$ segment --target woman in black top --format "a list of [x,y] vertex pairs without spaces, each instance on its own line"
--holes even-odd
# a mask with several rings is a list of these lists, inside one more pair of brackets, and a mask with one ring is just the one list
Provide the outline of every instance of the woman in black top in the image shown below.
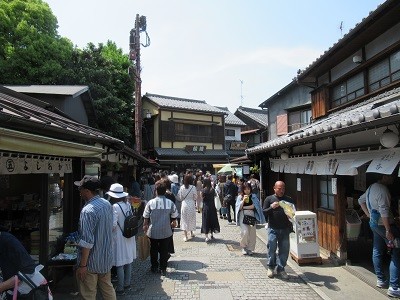
[[[215,205],[214,199],[215,195],[215,191],[211,185],[211,181],[209,178],[205,178],[203,184],[203,188],[201,192],[203,203],[202,218],[202,222],[201,233],[205,233],[205,241],[209,243],[210,239],[214,239],[213,233],[220,233],[220,228],[218,220],[217,211]],[[208,234],[211,234],[211,237],[209,238]]]

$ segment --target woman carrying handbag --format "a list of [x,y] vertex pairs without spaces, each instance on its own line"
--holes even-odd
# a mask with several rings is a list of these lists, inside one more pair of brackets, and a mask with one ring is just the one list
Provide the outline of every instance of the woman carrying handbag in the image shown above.
[[240,226],[241,232],[241,236],[240,245],[242,248],[242,255],[252,255],[254,251],[256,243],[256,224],[261,224],[265,223],[265,218],[263,214],[260,202],[256,195],[252,193],[251,185],[247,182],[245,182],[242,187],[242,191],[239,195],[236,202],[235,209],[237,224],[237,226]]

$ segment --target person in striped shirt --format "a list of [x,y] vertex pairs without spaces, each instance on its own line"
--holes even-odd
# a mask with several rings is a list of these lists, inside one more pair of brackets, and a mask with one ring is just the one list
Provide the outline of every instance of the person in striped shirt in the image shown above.
[[113,218],[113,210],[110,202],[99,196],[100,182],[96,177],[86,175],[81,181],[75,181],[74,183],[79,189],[81,198],[86,202],[80,213],[78,251],[76,271],[77,280],[79,289],[82,299],[86,299],[95,300],[98,286],[104,299],[116,299],[116,294],[111,281],[111,269],[113,262],[113,253],[112,240]]

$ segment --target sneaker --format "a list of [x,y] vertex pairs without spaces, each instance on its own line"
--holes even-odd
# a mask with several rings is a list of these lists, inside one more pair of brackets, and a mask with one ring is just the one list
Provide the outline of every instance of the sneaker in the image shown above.
[[125,291],[123,290],[120,291],[116,290],[115,292],[117,296],[120,296],[125,295]]
[[277,272],[277,275],[281,277],[283,279],[288,279],[289,277],[287,273],[283,270],[279,272]]
[[246,249],[244,248],[243,247],[242,251],[241,251],[243,255],[247,255],[248,253]]
[[390,287],[389,288],[387,292],[387,294],[389,297],[400,298],[400,288],[396,288]]
[[206,237],[205,240],[206,243],[210,242],[210,238]]
[[183,237],[183,241],[186,242],[188,241],[188,238],[187,237]]
[[388,282],[383,280],[377,279],[376,287],[381,288],[388,288]]
[[267,275],[269,278],[273,278],[274,276],[274,270],[270,268],[269,267],[267,271]]
[[216,238],[212,235],[211,234],[211,239],[215,239]]
[[252,256],[254,252],[250,250],[247,250],[247,254],[251,256],[251,254]]

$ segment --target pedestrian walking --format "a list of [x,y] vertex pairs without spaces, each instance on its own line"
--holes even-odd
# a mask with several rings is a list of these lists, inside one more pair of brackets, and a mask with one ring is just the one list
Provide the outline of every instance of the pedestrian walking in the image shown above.
[[[227,214],[228,224],[232,225],[236,221],[235,218],[235,208],[236,200],[238,193],[238,189],[236,184],[232,182],[233,178],[233,175],[228,175],[227,180],[224,186],[224,203],[227,209]],[[232,222],[231,212],[232,208],[234,220]]]
[[[197,192],[196,188],[193,184],[193,176],[189,174],[184,176],[184,185],[182,185],[178,193],[178,196],[181,201],[181,228],[183,231],[184,235],[183,239],[185,242],[194,237],[194,232],[196,229],[196,208]],[[188,237],[188,232],[190,234]]]
[[135,258],[136,260],[136,242],[135,237],[125,238],[123,235],[125,217],[131,214],[133,214],[131,205],[127,199],[128,193],[124,192],[122,184],[116,183],[111,185],[109,191],[105,193],[110,196],[113,204],[113,245],[114,251],[113,260],[113,264],[116,268],[117,279],[116,294],[119,295],[124,295],[126,290],[130,290],[131,281],[132,263]]
[[[390,175],[380,175],[379,179],[369,187],[363,195],[361,195],[358,201],[361,207],[370,220],[369,224],[373,234],[373,248],[372,259],[375,273],[377,277],[377,282],[376,286],[380,288],[388,288],[387,295],[392,297],[400,298],[399,276],[400,266],[400,248],[394,246],[394,239],[400,240],[400,233],[399,229],[395,224],[394,218],[391,209],[391,196],[387,186],[393,183],[393,177]],[[383,269],[383,262],[388,247],[390,251],[389,279],[386,278],[386,273]]]
[[173,175],[169,175],[168,178],[171,183],[171,191],[173,195],[174,195],[176,200],[175,203],[177,210],[178,214],[177,221],[177,225],[178,229],[180,227],[181,211],[181,201],[178,196],[178,193],[180,188],[179,179],[177,174],[171,174]]
[[258,179],[256,178],[255,174],[251,174],[250,177],[249,181],[248,181],[251,185],[253,193],[257,195],[258,198],[260,198],[260,183]]
[[196,174],[194,185],[196,188],[197,195],[196,200],[196,204],[197,212],[200,213],[202,208],[202,201],[201,192],[203,188],[202,173],[201,171],[198,171]]
[[[220,233],[220,225],[219,225],[217,213],[214,200],[216,191],[212,187],[210,178],[205,178],[203,184],[203,190],[201,191],[201,195],[203,204],[202,217],[202,222],[201,233],[205,233],[205,242],[209,242],[210,240],[214,239],[214,233]],[[210,233],[210,238],[209,236]]]
[[[252,193],[252,189],[250,183],[246,182],[242,186],[242,191],[237,198],[235,210],[237,223],[237,226],[240,226],[241,232],[241,236],[240,245],[242,248],[242,255],[252,255],[254,252],[256,244],[256,224],[265,224],[265,218],[261,206],[260,202],[256,194]],[[246,224],[243,222],[245,216],[249,216],[256,219],[256,222],[253,224]]]
[[[276,274],[282,278],[287,280],[288,276],[285,271],[285,267],[287,263],[290,247],[289,235],[292,230],[293,226],[282,208],[278,202],[282,200],[294,204],[294,200],[285,194],[285,183],[282,181],[277,181],[274,186],[274,194],[267,197],[266,198],[263,204],[263,209],[266,219],[268,219],[268,241],[267,246],[268,250],[268,268],[267,275],[270,279]],[[276,254],[278,249],[278,255]]]
[[172,235],[172,228],[176,226],[176,219],[177,215],[176,207],[173,202],[165,197],[165,194],[167,189],[165,181],[156,181],[155,187],[157,196],[149,201],[146,205],[143,215],[144,220],[143,229],[146,234],[150,239],[150,248],[151,270],[154,273],[161,272],[161,274],[165,276],[166,272],[168,257],[168,250],[170,243],[170,239]]
[[115,291],[111,282],[111,269],[113,262],[113,235],[112,231],[113,227],[113,210],[110,202],[99,196],[100,182],[96,177],[85,175],[81,181],[75,181],[74,184],[78,187],[81,197],[85,204],[80,213],[79,226],[78,230],[80,239],[78,243],[77,268],[76,272],[78,287],[82,299],[96,300],[97,291],[98,287],[104,299],[116,299]]

